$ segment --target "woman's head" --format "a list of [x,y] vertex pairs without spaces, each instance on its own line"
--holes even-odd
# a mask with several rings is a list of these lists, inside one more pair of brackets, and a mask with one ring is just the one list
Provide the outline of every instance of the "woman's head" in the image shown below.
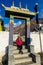
[[21,40],[21,36],[18,36],[18,39]]

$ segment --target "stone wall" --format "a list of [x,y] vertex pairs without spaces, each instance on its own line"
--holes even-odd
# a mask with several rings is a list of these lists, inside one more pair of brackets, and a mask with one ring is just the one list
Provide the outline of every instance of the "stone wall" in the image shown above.
[[[39,34],[38,32],[32,32],[30,33],[31,41],[31,45],[35,46],[34,47],[34,52],[36,53],[40,52],[40,45]],[[42,52],[43,50],[43,33],[41,33],[41,37],[42,47]]]
[[3,57],[6,52],[6,47],[8,46],[9,42],[9,32],[7,32],[3,31],[5,32],[0,32],[0,57],[1,59],[2,55]]

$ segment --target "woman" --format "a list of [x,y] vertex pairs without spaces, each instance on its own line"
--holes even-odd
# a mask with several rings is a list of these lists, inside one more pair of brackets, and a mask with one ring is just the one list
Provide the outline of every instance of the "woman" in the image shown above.
[[23,42],[21,37],[19,35],[17,39],[16,38],[17,49],[19,49],[19,53],[23,54],[22,50],[22,46]]

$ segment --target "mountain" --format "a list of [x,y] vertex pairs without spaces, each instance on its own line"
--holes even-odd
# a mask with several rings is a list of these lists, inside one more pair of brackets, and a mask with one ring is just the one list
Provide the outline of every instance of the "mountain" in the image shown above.
[[36,28],[39,29],[40,26],[40,31],[42,27],[43,29],[43,18],[39,18],[38,20],[39,22],[39,28],[38,25],[36,24],[36,20],[34,19],[35,20],[31,20],[30,25],[30,31],[33,32],[31,31],[36,31]]
[[19,34],[20,32],[21,35],[25,35],[25,22],[23,23],[22,24],[18,26],[13,29],[14,33],[15,34]]
[[43,18],[39,18],[39,23],[42,24],[43,24]]
[[[22,23],[22,24],[16,27],[15,26],[13,30],[14,34],[19,34],[20,32],[21,35],[25,35],[25,22]],[[34,31],[36,26],[37,26],[36,21],[37,20],[31,20],[30,25],[30,32]],[[39,19],[39,23],[43,24],[43,19]],[[9,30],[9,27],[6,27],[7,30]],[[28,26],[29,26],[29,25],[28,24]]]

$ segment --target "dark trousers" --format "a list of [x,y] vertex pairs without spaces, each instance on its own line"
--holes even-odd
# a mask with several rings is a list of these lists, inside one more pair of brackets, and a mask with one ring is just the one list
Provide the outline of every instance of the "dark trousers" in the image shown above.
[[17,45],[17,49],[19,50],[20,53],[22,50],[22,45]]

